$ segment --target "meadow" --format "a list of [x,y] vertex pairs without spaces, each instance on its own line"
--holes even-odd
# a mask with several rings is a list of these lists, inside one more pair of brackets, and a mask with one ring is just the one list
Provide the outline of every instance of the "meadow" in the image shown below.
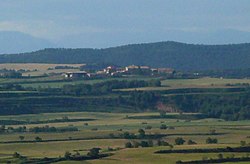
[[[0,64],[0,69],[14,70],[18,71],[19,70],[24,70],[28,72],[23,73],[23,76],[30,76],[34,77],[39,76],[43,76],[44,74],[57,73],[71,72],[79,71],[79,68],[79,67],[84,65],[86,64],[54,64],[36,63],[3,63],[5,64]],[[53,69],[57,66],[66,66],[71,67],[78,68],[78,69]]]
[[[28,128],[47,125],[55,127],[65,127],[72,126],[80,129],[76,132],[52,133],[34,133],[30,132],[2,134],[0,136],[0,160],[5,161],[12,158],[12,153],[17,152],[30,158],[58,157],[63,156],[66,151],[73,153],[77,151],[84,155],[90,148],[97,147],[102,148],[102,152],[106,152],[110,148],[114,148],[111,152],[113,155],[102,159],[85,161],[88,163],[148,163],[154,162],[155,163],[174,163],[179,160],[200,160],[205,157],[212,158],[217,158],[218,153],[181,154],[154,154],[158,150],[170,149],[168,146],[156,146],[148,148],[125,148],[125,143],[132,140],[121,138],[110,138],[111,133],[115,135],[121,134],[126,131],[137,134],[139,129],[144,129],[147,134],[164,134],[163,140],[174,145],[173,149],[183,149],[219,147],[235,147],[240,146],[240,141],[250,142],[250,129],[249,125],[250,121],[225,121],[218,119],[184,120],[170,119],[161,118],[157,119],[140,119],[146,116],[156,116],[160,114],[156,112],[136,113],[116,113],[84,112],[70,113],[49,113],[30,115],[6,116],[0,116],[1,120],[48,120],[59,119],[66,116],[69,118],[92,118],[94,121],[67,122],[63,123],[35,124],[29,124],[25,125]],[[191,139],[197,143],[196,145],[189,145],[185,142],[184,145],[175,145],[175,138],[180,137],[187,141]],[[206,144],[205,140],[209,137],[213,137],[218,139],[218,144]],[[174,129],[160,129],[161,124],[166,124]],[[36,136],[41,137],[44,142],[33,142]],[[68,161],[64,162],[57,162],[61,164],[66,163],[82,163],[75,161]],[[245,156],[247,153],[233,153],[236,156]],[[11,127],[18,127],[23,125],[6,125],[6,128]],[[20,143],[19,135],[24,136],[24,140]],[[223,153],[225,157],[232,155],[232,153]],[[177,113],[173,113],[169,115],[180,115]],[[215,131],[215,134],[211,133],[211,129]],[[151,126],[151,129],[146,129],[147,126]],[[131,119],[136,116],[138,119]]]
[[[143,76],[110,77],[97,79],[66,79],[59,73],[70,71],[77,71],[77,69],[49,69],[58,66],[65,66],[56,64],[36,64],[0,64],[0,69],[32,70],[25,73],[25,78],[0,78],[0,86],[3,87],[0,92],[1,110],[5,115],[0,115],[0,154],[0,163],[25,163],[22,158],[14,156],[15,152],[28,159],[41,159],[54,158],[63,160],[49,163],[66,164],[91,163],[95,164],[102,163],[131,163],[135,164],[150,163],[165,163],[174,164],[179,161],[187,161],[207,159],[219,159],[218,154],[222,154],[224,159],[233,157],[237,158],[248,157],[249,152],[191,153],[155,154],[160,150],[175,150],[220,148],[250,146],[250,120],[245,119],[234,121],[217,117],[205,117],[204,113],[178,112],[167,112],[165,116],[157,109],[148,103],[146,107],[142,106],[155,95],[160,94],[163,101],[169,98],[168,102],[173,103],[177,100],[177,104],[181,102],[187,106],[196,99],[196,105],[212,97],[209,101],[218,103],[216,97],[223,98],[229,96],[228,101],[238,102],[237,98],[241,96],[246,99],[241,99],[241,104],[248,104],[247,87],[250,83],[250,79],[231,79],[204,77],[193,79],[171,79],[159,77]],[[65,94],[60,89],[67,84],[75,85],[82,84],[88,84],[92,85],[113,80],[124,80],[128,81],[137,80],[149,81],[154,80],[161,80],[161,86],[151,86],[136,88],[130,88],[112,89],[108,92],[83,94]],[[92,148],[101,148],[100,153],[109,155],[105,158],[78,161],[64,158],[67,151],[73,155],[87,155]],[[125,145],[129,142],[133,143],[152,140],[153,145],[145,147],[141,146],[129,148]],[[20,85],[24,90],[7,90],[3,88],[11,84]],[[54,131],[30,131],[36,128],[46,130],[52,127]],[[208,137],[217,139],[217,143],[207,143]],[[17,115],[7,115],[4,110],[15,111]],[[179,146],[176,142],[177,137],[186,141]],[[145,136],[139,137],[139,129],[143,129]],[[168,145],[158,145],[158,141],[165,141]],[[25,113],[27,109],[31,114],[17,113],[20,109]],[[70,65],[66,66],[78,67],[82,65]],[[142,102],[139,96],[146,98]],[[41,76],[50,73],[55,75]],[[103,86],[99,91],[105,90]],[[158,94],[146,94],[153,92]],[[177,97],[183,95],[183,99]],[[191,145],[189,141],[195,142]],[[248,162],[237,162],[241,164]],[[64,132],[59,129],[66,129]],[[136,102],[133,98],[138,98]],[[129,133],[129,137],[124,136]],[[29,86],[33,88],[28,90]],[[78,129],[73,131],[69,129]]]

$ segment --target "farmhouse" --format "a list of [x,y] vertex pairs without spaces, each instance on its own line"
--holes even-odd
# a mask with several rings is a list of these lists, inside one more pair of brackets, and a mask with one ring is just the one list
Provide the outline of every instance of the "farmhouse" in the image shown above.
[[92,76],[88,73],[84,71],[80,71],[82,72],[68,72],[64,74],[65,78],[84,78]]
[[132,71],[140,69],[138,68],[140,67],[135,65],[132,65],[125,67],[126,72],[127,71]]
[[114,66],[109,66],[103,70],[106,74],[110,74],[117,71],[117,68]]
[[174,69],[170,68],[158,68],[158,73],[161,74],[173,74],[174,73]]
[[140,69],[145,70],[150,70],[150,67],[148,66],[140,66]]

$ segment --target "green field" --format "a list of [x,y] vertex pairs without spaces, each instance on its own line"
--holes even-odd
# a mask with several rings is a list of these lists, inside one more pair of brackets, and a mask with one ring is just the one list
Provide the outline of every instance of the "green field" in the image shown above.
[[[12,158],[12,155],[15,151],[30,158],[56,157],[63,156],[66,151],[73,152],[77,150],[84,154],[89,149],[95,147],[100,147],[104,152],[108,147],[115,148],[120,148],[121,150],[112,151],[113,155],[102,159],[87,161],[89,163],[151,163],[153,159],[154,163],[174,163],[179,160],[198,160],[203,158],[201,157],[209,157],[216,158],[218,154],[214,153],[204,154],[205,153],[192,154],[184,154],[180,156],[179,154],[154,154],[155,151],[160,150],[169,149],[168,145],[164,147],[155,146],[151,148],[131,148],[124,149],[124,144],[130,140],[124,139],[110,139],[109,136],[110,133],[117,135],[126,131],[132,132],[137,134],[138,129],[151,125],[153,129],[145,130],[147,134],[166,134],[162,139],[174,145],[174,149],[180,149],[195,148],[199,147],[203,148],[216,147],[225,147],[230,146],[234,147],[239,146],[240,141],[250,142],[250,126],[249,128],[250,121],[224,121],[216,119],[211,119],[193,120],[189,121],[185,120],[167,119],[141,119],[138,117],[152,116],[156,116],[160,113],[115,113],[101,113],[80,112],[76,113],[50,113],[31,115],[7,116],[0,116],[1,120],[46,120],[59,119],[66,115],[70,118],[91,118],[96,120],[91,121],[87,121],[88,126],[84,126],[85,121],[81,122],[54,123],[44,124],[26,124],[27,128],[47,125],[57,127],[64,127],[71,126],[78,127],[79,131],[75,132],[53,133],[32,133],[30,132],[22,133],[0,134],[0,160],[5,161]],[[173,144],[176,137],[183,137],[186,141],[190,139],[198,143],[196,145],[189,145],[177,146]],[[19,135],[21,135],[25,137],[24,141],[33,141],[36,136],[41,137],[45,142],[20,143]],[[206,144],[205,141],[207,137],[216,137],[218,140],[218,144]],[[159,128],[162,123],[175,128],[164,130]],[[217,135],[210,134],[211,129],[216,130]],[[242,156],[247,153],[234,153],[235,156]],[[66,162],[57,162],[60,163],[82,163],[80,162],[68,161]],[[9,125],[7,127],[17,127],[20,125]],[[139,119],[130,119],[136,115]],[[224,153],[225,157],[233,153]],[[48,141],[51,140],[57,140],[60,139],[63,141]],[[13,143],[4,143],[12,140]],[[67,140],[70,138],[80,140]],[[118,131],[118,129],[122,129],[124,131]],[[174,116],[179,114],[170,114]],[[96,137],[100,137],[100,139],[96,139]],[[91,130],[95,128],[98,130]]]
[[[162,85],[162,87],[151,87],[141,88],[121,89],[126,91],[129,90],[135,90],[133,89],[142,90],[166,90],[170,89],[189,88],[228,88],[233,87],[232,85],[246,84],[250,84],[250,79],[230,79],[210,78],[201,78],[197,79],[169,79],[163,80],[161,81]],[[37,88],[39,87],[48,88],[46,87],[57,88],[64,86],[62,85],[71,84],[90,84],[99,83],[104,81],[115,80],[147,80],[156,79],[152,77],[145,77],[141,76],[129,77],[115,78],[93,79],[88,80],[84,79],[80,80],[76,80],[72,81],[70,80],[66,81],[62,76],[55,75],[57,76],[42,77],[32,78],[11,79],[5,78],[0,78],[0,85],[10,83],[19,84],[25,87],[33,87]]]
[[[114,78],[110,77],[99,79],[84,79],[68,80],[60,75],[37,77],[45,73],[59,73],[71,70],[47,70],[57,65],[42,65],[28,64],[26,65],[12,65],[14,69],[38,69],[38,71],[33,71],[31,77],[14,79],[8,78],[0,78],[1,91],[0,91],[2,111],[4,115],[0,115],[0,120],[3,125],[0,129],[0,163],[22,163],[23,158],[12,156],[16,152],[30,160],[40,160],[48,158],[63,159],[63,161],[55,162],[49,162],[58,164],[99,163],[125,163],[141,164],[148,163],[165,163],[174,164],[179,160],[184,161],[201,160],[205,158],[219,159],[218,153],[184,153],[156,154],[155,152],[161,150],[175,150],[219,148],[246,146],[250,146],[250,120],[242,119],[238,121],[225,121],[230,120],[222,117],[208,117],[206,112],[210,112],[210,101],[218,104],[220,110],[236,108],[239,100],[244,105],[249,104],[247,87],[250,83],[250,79],[234,79],[212,78],[207,77],[195,79],[170,79],[159,77],[146,76],[118,77]],[[68,83],[73,85],[82,84],[94,84],[114,80],[143,80],[148,82],[153,79],[161,80],[161,85],[143,85],[152,87],[145,87],[135,86],[141,88],[125,87],[118,89],[112,89],[108,92],[84,94],[66,94],[61,88]],[[110,155],[104,158],[78,161],[71,160],[65,161],[65,152],[69,152],[74,156],[77,152],[82,156],[86,155],[93,148],[101,148],[100,153]],[[182,101],[184,107],[190,110],[183,112],[179,110],[167,112],[165,117],[159,114],[158,101],[167,102],[165,107],[169,109],[172,104],[177,105]],[[129,142],[134,143],[142,141],[152,141],[154,145],[149,147],[125,148],[125,144]],[[224,158],[234,157],[239,158],[248,156],[248,152],[221,152]],[[12,110],[17,113],[23,109],[35,114],[7,115],[3,112]],[[192,109],[196,106],[189,106],[192,101],[198,105],[206,102],[202,109],[206,107],[206,111],[197,110],[193,113]],[[23,86],[23,90],[14,90],[3,89],[10,84],[17,84]],[[142,104],[139,96],[144,97],[143,104],[155,98],[154,106],[149,105],[141,109]],[[35,132],[31,129],[51,127],[57,130],[49,131]],[[205,143],[208,137],[217,139],[218,143],[211,144]],[[176,145],[175,140],[179,137],[185,140],[184,145]],[[174,147],[157,145],[158,140],[163,141]],[[145,136],[139,137],[139,129],[145,130]],[[221,102],[217,102],[217,97],[227,103],[220,107]],[[74,131],[60,131],[60,129],[71,129],[78,129]],[[125,137],[126,131],[130,134],[133,138]],[[188,144],[188,140],[195,141],[195,145]],[[26,130],[18,132],[24,125]],[[166,124],[167,129],[159,128]],[[157,99],[158,94],[162,95],[161,99]],[[8,65],[0,65],[0,68],[4,68]],[[135,90],[146,91],[137,93]],[[229,108],[222,108],[230,104]],[[78,67],[79,65],[68,65]],[[50,92],[45,90],[50,88]],[[247,162],[238,162],[242,164]],[[32,87],[29,91],[28,87]]]
[[162,81],[162,85],[175,86],[194,86],[223,86],[227,84],[239,84],[246,83],[250,84],[250,79],[229,79],[219,78],[215,78],[205,77],[207,78],[191,79],[180,79],[166,80]]
[[25,70],[28,72],[23,73],[23,76],[33,76],[31,77],[41,76],[45,74],[58,73],[72,72],[79,71],[79,69],[53,69],[57,66],[64,66],[75,67],[77,68],[86,64],[54,64],[36,63],[3,63],[5,64],[0,64],[0,69],[10,69],[18,71],[19,70]]

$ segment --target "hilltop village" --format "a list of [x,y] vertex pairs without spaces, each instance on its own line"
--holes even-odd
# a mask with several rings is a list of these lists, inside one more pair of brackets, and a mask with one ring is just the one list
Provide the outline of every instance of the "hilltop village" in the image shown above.
[[109,66],[101,70],[98,70],[94,72],[88,71],[69,72],[63,74],[65,78],[84,78],[107,77],[120,77],[124,76],[141,75],[148,76],[167,75],[173,75],[175,72],[175,70],[171,68],[152,68],[148,66],[144,66],[130,65],[131,66],[121,67],[113,66]]

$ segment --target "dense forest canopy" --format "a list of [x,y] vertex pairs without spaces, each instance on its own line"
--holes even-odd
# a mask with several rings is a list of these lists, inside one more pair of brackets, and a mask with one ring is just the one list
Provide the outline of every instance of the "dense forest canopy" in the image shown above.
[[6,54],[0,55],[0,63],[89,63],[112,63],[117,65],[124,66],[133,64],[138,65],[148,65],[152,67],[171,67],[178,70],[203,70],[226,69],[234,69],[249,68],[250,62],[250,43],[241,44],[219,45],[198,45],[173,42],[167,41],[169,42],[164,42],[141,44],[136,44],[116,47],[103,49],[75,49],[53,48],[41,50],[34,52],[18,54]]

